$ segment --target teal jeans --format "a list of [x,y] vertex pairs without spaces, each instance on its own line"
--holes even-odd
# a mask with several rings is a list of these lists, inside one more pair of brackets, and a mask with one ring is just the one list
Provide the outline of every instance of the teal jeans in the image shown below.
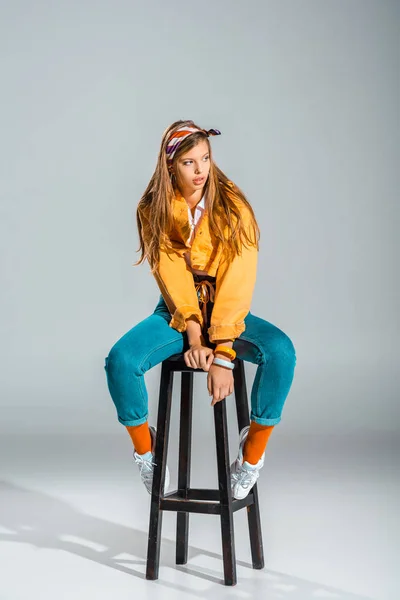
[[[144,375],[148,370],[175,354],[182,353],[189,349],[187,333],[169,327],[171,316],[163,298],[160,293],[159,301],[152,314],[138,323],[126,333],[113,345],[105,359],[105,369],[108,388],[116,409],[118,421],[125,426],[133,426],[140,425],[148,419],[148,397],[144,379]],[[258,365],[251,390],[251,408],[250,419],[262,425],[275,425],[280,422],[283,407],[293,380],[296,361],[296,354],[292,341],[283,331],[269,322],[249,312],[245,319],[246,330],[234,341],[233,346],[238,358]],[[216,344],[210,343],[206,334],[207,345],[215,349]],[[208,309],[212,312],[212,303],[208,302]]]

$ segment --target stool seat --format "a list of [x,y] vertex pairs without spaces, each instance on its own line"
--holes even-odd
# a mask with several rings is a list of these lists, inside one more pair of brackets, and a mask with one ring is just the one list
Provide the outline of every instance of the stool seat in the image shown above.
[[[193,373],[207,373],[201,369],[195,369],[186,365],[183,353],[173,355],[162,362],[160,382],[156,440],[154,456],[155,465],[153,474],[147,556],[146,579],[152,580],[158,579],[163,511],[173,511],[177,513],[176,546],[176,564],[186,564],[188,556],[188,541],[189,513],[199,513],[220,515],[224,575],[224,584],[232,586],[237,583],[233,517],[233,513],[242,508],[247,507],[249,534],[253,569],[260,569],[264,568],[264,558],[258,496],[257,482],[252,488],[247,496],[241,500],[233,499],[231,489],[226,403],[225,398],[214,405],[214,416],[218,479],[218,489],[191,488],[190,479],[193,395]],[[176,490],[163,494],[167,459],[173,384],[173,376],[175,372],[181,372],[180,422],[179,434],[178,485]],[[244,364],[237,356],[233,362],[234,392],[239,432],[250,423]]]

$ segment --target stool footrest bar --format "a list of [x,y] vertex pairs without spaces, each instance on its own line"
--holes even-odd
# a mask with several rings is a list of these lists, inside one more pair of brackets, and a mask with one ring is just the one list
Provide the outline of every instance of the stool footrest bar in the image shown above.
[[[219,494],[219,490],[203,489],[189,489],[187,498],[184,497],[184,491],[178,490],[170,492],[160,499],[160,510],[182,512],[188,512],[210,514],[221,514],[221,506],[224,506],[218,498]],[[248,496],[241,500],[232,499],[232,510],[233,512],[250,505],[254,504],[254,497],[252,491]]]

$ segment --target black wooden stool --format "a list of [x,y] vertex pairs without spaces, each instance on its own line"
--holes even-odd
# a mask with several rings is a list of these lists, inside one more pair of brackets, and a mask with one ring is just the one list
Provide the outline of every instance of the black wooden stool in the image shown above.
[[[161,531],[163,511],[177,511],[176,564],[186,564],[188,555],[188,529],[190,512],[220,515],[225,585],[233,585],[237,584],[233,519],[233,513],[242,508],[247,507],[248,523],[253,569],[263,569],[264,559],[257,487],[256,483],[246,498],[238,500],[232,498],[230,482],[230,467],[226,410],[225,399],[214,404],[214,415],[219,489],[196,489],[190,487],[190,471],[193,393],[193,372],[207,373],[201,369],[194,369],[186,365],[183,354],[176,354],[162,362],[155,453],[149,529],[146,579],[158,580],[161,537]],[[174,372],[182,371],[181,391],[178,484],[179,489],[163,494],[165,478]],[[241,359],[235,358],[233,371],[235,399],[239,432],[250,423],[244,365]]]

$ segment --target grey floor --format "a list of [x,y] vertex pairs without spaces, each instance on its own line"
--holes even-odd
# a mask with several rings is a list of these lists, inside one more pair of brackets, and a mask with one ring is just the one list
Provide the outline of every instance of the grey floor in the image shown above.
[[[275,433],[270,439],[265,465],[260,475],[259,489],[266,567],[261,571],[252,571],[245,510],[234,515],[238,584],[233,587],[224,587],[219,521],[217,516],[191,515],[189,539],[190,547],[187,566],[174,565],[175,514],[165,512],[163,520],[160,577],[152,583],[144,578],[150,496],[146,493],[131,455],[130,439],[121,427],[121,435],[97,436],[3,436],[0,443],[1,458],[0,517],[0,600],[40,599],[125,599],[254,598],[301,600],[323,598],[346,600],[400,598],[399,571],[399,497],[398,440],[391,436],[296,436]],[[215,487],[216,481],[214,438],[193,438],[192,487]],[[172,438],[169,455],[172,485],[176,484],[177,443]],[[230,435],[231,451],[236,448],[235,435]]]

